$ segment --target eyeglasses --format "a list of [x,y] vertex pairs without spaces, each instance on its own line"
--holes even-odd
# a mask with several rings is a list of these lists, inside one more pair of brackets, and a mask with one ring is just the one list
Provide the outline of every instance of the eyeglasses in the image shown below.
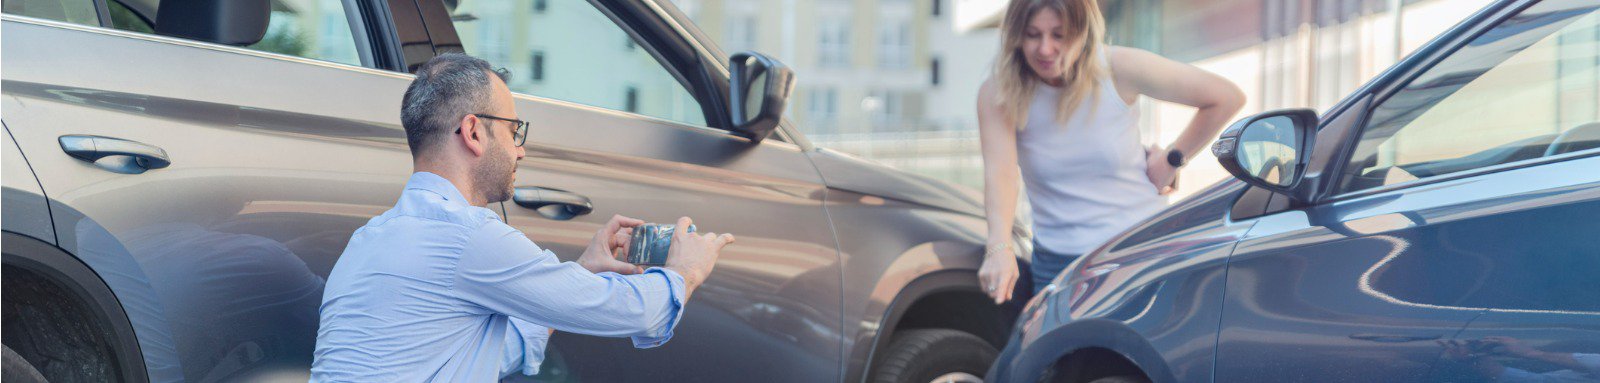
[[[485,119],[510,122],[515,124],[512,130],[513,140],[519,148],[524,145],[528,130],[529,122],[521,120],[500,117],[484,114],[471,114],[474,116]],[[454,133],[461,134],[461,128],[458,128]]]

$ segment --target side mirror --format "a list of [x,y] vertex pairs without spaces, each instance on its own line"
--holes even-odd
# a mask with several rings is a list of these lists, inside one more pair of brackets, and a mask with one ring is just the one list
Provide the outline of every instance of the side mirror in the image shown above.
[[777,128],[786,107],[787,100],[792,91],[795,80],[793,71],[776,60],[756,52],[744,51],[733,55],[730,60],[730,93],[731,119],[734,131],[742,133],[756,142],[763,140]]
[[1226,129],[1212,147],[1213,153],[1225,169],[1235,177],[1249,184],[1277,193],[1294,196],[1292,192],[1304,175],[1309,161],[1317,123],[1317,117],[1314,111],[1309,109],[1285,109],[1262,113],[1240,120]]

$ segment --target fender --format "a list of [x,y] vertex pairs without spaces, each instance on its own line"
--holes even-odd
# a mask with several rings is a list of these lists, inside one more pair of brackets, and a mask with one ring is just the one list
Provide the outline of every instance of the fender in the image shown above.
[[1042,372],[1071,352],[1087,348],[1101,348],[1113,351],[1131,361],[1156,383],[1177,382],[1175,376],[1155,348],[1133,329],[1118,321],[1091,317],[1061,326],[1041,336],[1025,348],[1048,350],[1052,352],[1022,352],[1006,366],[997,366],[999,381],[1010,381],[1027,382],[1038,381]]
[[99,315],[101,320],[111,328],[114,334],[112,347],[122,376],[132,382],[148,382],[148,377],[145,364],[134,329],[116,296],[100,277],[85,264],[65,251],[42,240],[7,231],[0,235],[3,241],[4,264],[21,268],[62,284],[73,295],[89,305],[91,310]]

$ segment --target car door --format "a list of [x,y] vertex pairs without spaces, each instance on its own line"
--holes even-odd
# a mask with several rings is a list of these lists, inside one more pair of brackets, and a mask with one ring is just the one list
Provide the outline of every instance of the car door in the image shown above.
[[[47,195],[60,246],[91,266],[115,292],[133,324],[151,381],[305,379],[314,346],[323,281],[354,230],[393,205],[410,171],[410,158],[398,117],[398,102],[411,76],[377,69],[381,52],[367,22],[388,22],[351,1],[327,0],[275,1],[270,15],[253,13],[250,1],[202,2],[35,0],[7,3],[3,34],[5,123],[27,156]],[[19,11],[89,6],[86,25],[63,23]],[[183,26],[210,25],[195,34],[176,32]],[[240,26],[253,20],[268,27],[253,32]],[[203,15],[231,15],[226,19],[206,19]]]
[[509,70],[521,118],[533,123],[515,182],[519,196],[504,204],[508,222],[563,260],[576,259],[600,225],[616,213],[658,223],[672,223],[680,216],[692,216],[699,231],[736,234],[738,241],[725,249],[713,275],[694,293],[672,340],[658,349],[636,350],[629,341],[557,332],[549,344],[540,379],[571,381],[636,381],[739,380],[757,376],[796,381],[838,380],[841,348],[839,257],[823,206],[824,186],[818,173],[784,129],[758,144],[721,127],[728,126],[722,107],[727,78],[718,54],[692,40],[680,25],[688,22],[658,10],[669,3],[560,0],[529,5],[512,1],[475,1],[423,13],[449,14],[457,36],[434,35],[435,45],[450,46],[456,37],[466,52]]
[[[1468,323],[1484,323],[1486,334],[1527,337],[1529,346],[1593,349],[1596,322],[1593,315],[1600,280],[1591,271],[1600,266],[1600,219],[1600,149],[1594,123],[1600,120],[1600,82],[1596,76],[1595,4],[1591,1],[1545,0],[1501,3],[1484,25],[1460,27],[1467,33],[1435,43],[1447,45],[1404,64],[1394,82],[1373,87],[1370,97],[1328,119],[1355,123],[1358,129],[1344,151],[1314,153],[1339,163],[1330,196],[1311,205],[1261,217],[1231,257],[1217,356],[1217,381],[1414,381],[1445,378],[1435,371],[1436,361]],[[1335,139],[1326,126],[1317,140]],[[1534,320],[1523,309],[1546,310]]]

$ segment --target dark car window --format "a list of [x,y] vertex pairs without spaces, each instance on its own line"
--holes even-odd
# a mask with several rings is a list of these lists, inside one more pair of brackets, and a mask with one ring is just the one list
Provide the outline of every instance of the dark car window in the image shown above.
[[1342,177],[1341,192],[1350,192],[1519,161],[1592,150],[1600,146],[1600,45],[1600,6],[1589,0],[1548,0],[1528,8],[1475,38],[1375,107]]
[[588,2],[580,0],[547,1],[542,7],[527,6],[515,1],[463,1],[450,12],[465,52],[512,71],[510,88],[516,92],[675,121],[697,126],[707,126],[704,111],[690,91],[649,52],[616,23]]
[[154,33],[153,24],[149,19],[130,8],[126,5],[119,1],[113,0],[108,2],[112,28],[143,33]]
[[2,7],[4,13],[34,17],[92,26],[99,26],[99,20],[94,1],[90,0],[5,0]]
[[[358,11],[346,6],[354,3],[340,0],[272,0],[267,32],[261,40],[244,47],[250,49],[352,65],[362,66],[360,50],[352,32],[365,27],[358,23],[360,19],[349,17]],[[154,33],[157,13],[161,2],[146,0],[108,0],[112,28],[144,33]]]

